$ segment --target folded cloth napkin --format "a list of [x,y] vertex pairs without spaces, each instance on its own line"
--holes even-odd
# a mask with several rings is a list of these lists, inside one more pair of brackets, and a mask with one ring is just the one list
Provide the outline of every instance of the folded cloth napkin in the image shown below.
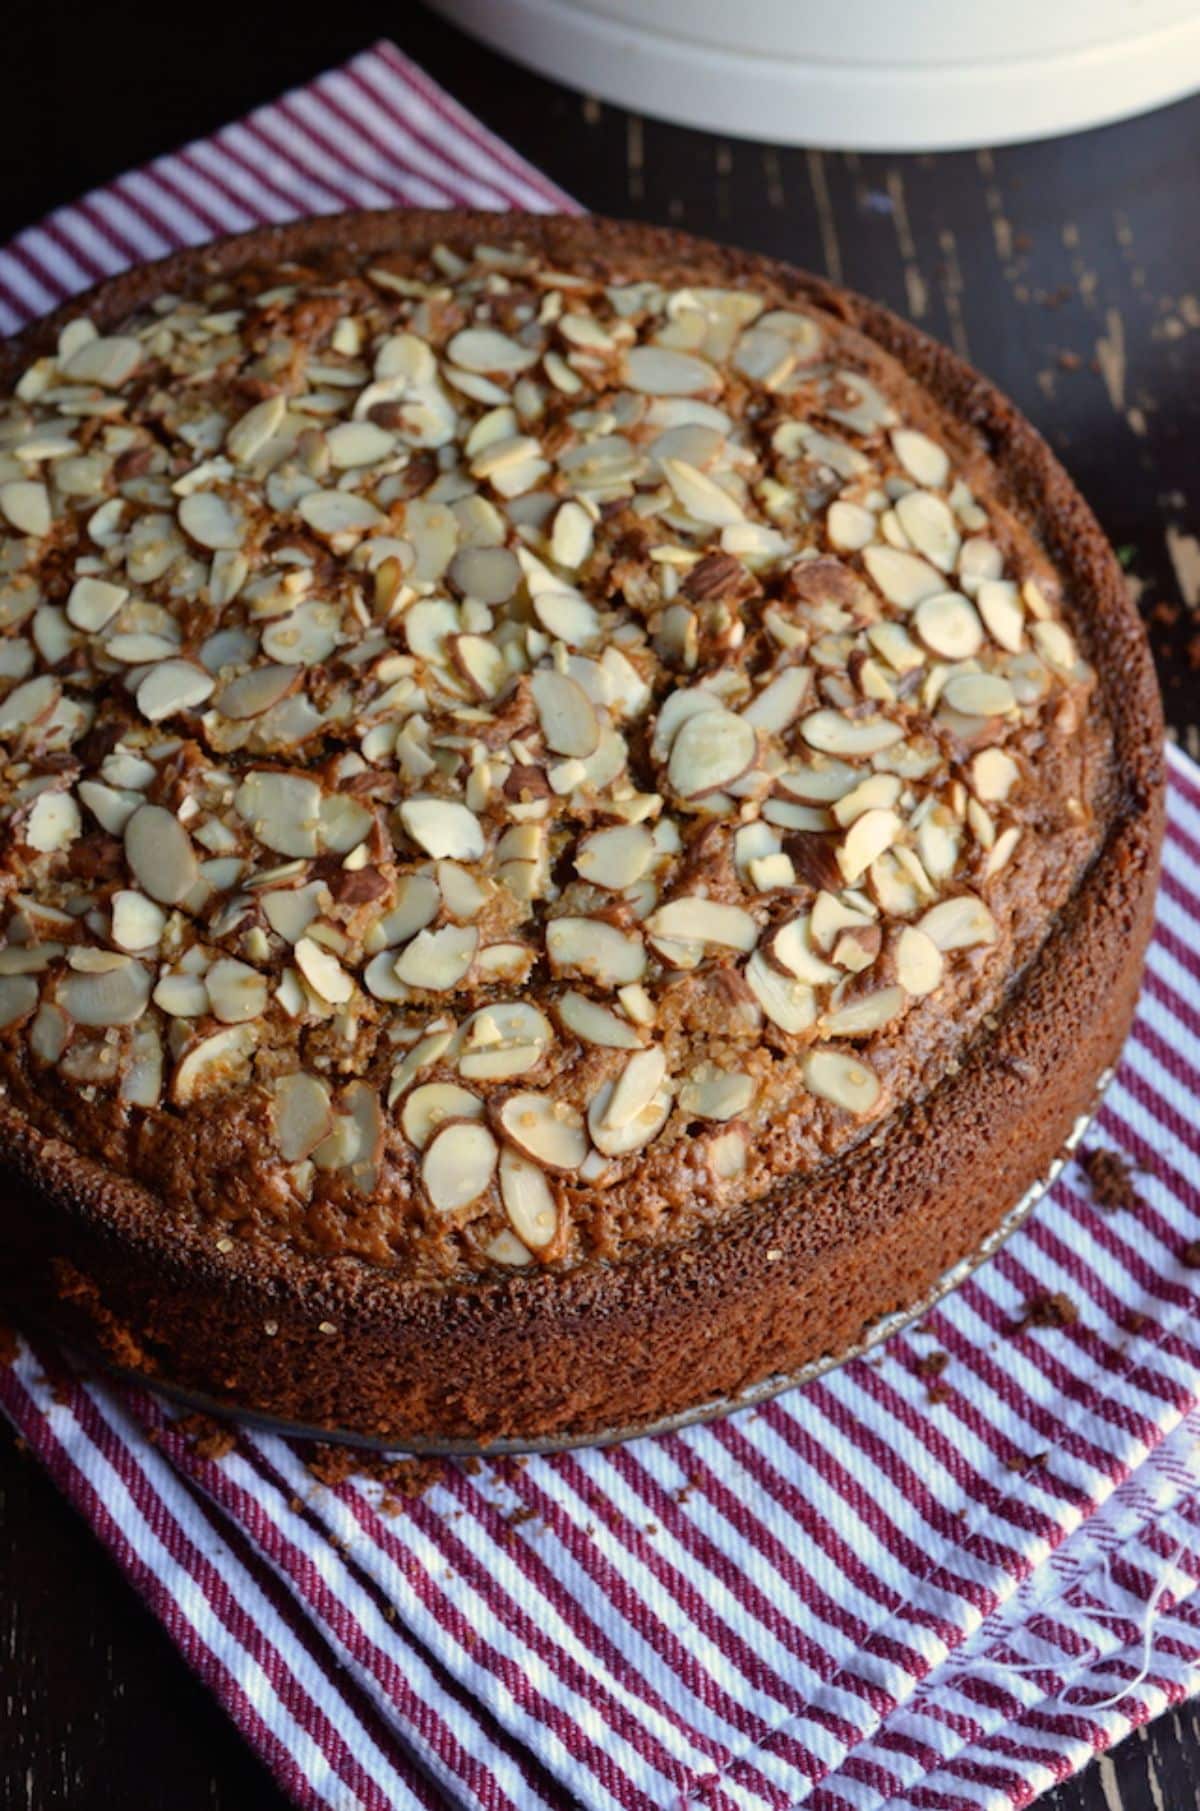
[[[1200,770],[1173,752],[1165,878],[1136,1029],[1087,1143],[1136,1165],[1124,1206],[1103,1212],[1093,1199],[1099,1172],[1070,1168],[1004,1249],[913,1329],[801,1390],[702,1428],[609,1450],[443,1469],[424,1495],[402,1500],[393,1481],[315,1473],[303,1446],[244,1429],[229,1453],[188,1435],[150,1394],[65,1373],[60,1355],[24,1342],[0,1377],[0,1405],[150,1602],[182,1650],[299,1804],[339,1811],[432,1807],[783,1811],[966,1811],[1022,1805],[1200,1684],[1200,1511],[1194,1455],[1200,1432],[1200,1115]],[[541,208],[573,205],[385,43],[278,103],[55,214],[0,252],[0,324],[10,328],[123,264],[225,231],[315,210],[405,202]]]

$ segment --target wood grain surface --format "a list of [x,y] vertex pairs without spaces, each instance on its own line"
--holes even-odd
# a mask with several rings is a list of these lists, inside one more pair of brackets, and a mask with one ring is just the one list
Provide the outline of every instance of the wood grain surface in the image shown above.
[[[475,46],[406,1],[299,8],[268,0],[223,19],[205,7],[65,6],[10,0],[4,15],[6,161],[0,192],[0,242],[65,199],[225,121],[388,34],[487,122],[593,211],[669,223],[790,259],[878,298],[952,345],[1001,385],[1044,431],[1087,495],[1118,550],[1153,636],[1172,734],[1200,757],[1200,233],[1200,98],[1135,121],[1039,146],[903,158],[822,153],[736,141],[643,119],[572,93]],[[0,1433],[0,1811],[283,1811],[285,1801],[78,1519],[7,1433]],[[1200,1713],[1182,1706],[1043,1799],[1039,1811],[1190,1811],[1200,1804]]]

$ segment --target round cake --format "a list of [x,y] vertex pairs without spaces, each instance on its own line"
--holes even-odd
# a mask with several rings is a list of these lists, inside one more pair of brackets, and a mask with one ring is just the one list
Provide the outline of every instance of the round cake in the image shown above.
[[593,220],[406,212],[346,216],[251,233],[118,278],[0,351],[0,1152],[9,1180],[0,1211],[6,1297],[122,1366],[246,1409],[400,1443],[580,1436],[655,1422],[847,1349],[978,1248],[1057,1157],[1128,1029],[1151,919],[1162,817],[1162,722],[1149,652],[1117,566],[1087,509],[1039,437],[983,379],[886,311],[783,266],[671,233]]

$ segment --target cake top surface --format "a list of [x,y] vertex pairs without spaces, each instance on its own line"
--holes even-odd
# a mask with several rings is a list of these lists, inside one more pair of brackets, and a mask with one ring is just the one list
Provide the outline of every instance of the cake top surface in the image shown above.
[[1108,744],[1057,570],[1003,497],[982,449],[885,354],[834,316],[763,287],[722,288],[600,259],[559,269],[511,244],[217,274],[193,294],[163,295],[109,332],[73,319],[0,408],[0,1075],[25,1114],[228,1238],[265,1236],[314,1252],[351,1252],[427,1279],[604,1257],[688,1232],[829,1159],[937,1082],[1040,943],[1095,847]]

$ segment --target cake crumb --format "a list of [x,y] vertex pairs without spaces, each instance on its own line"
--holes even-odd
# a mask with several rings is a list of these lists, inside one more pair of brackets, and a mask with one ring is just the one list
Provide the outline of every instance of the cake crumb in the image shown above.
[[219,1461],[235,1449],[237,1442],[237,1432],[233,1426],[196,1411],[176,1419],[172,1428],[184,1437],[197,1457],[206,1460]]
[[402,1512],[405,1502],[418,1498],[445,1477],[447,1463],[444,1459],[422,1457],[390,1458],[350,1446],[322,1443],[311,1448],[305,1467],[317,1483],[333,1488],[355,1476],[361,1476],[386,1486],[380,1506],[383,1513],[393,1516]]
[[1182,1247],[1180,1254],[1180,1260],[1187,1269],[1200,1269],[1200,1239],[1191,1241]]
[[1108,1211],[1136,1208],[1142,1204],[1132,1179],[1136,1166],[1120,1152],[1097,1146],[1082,1153],[1079,1162],[1088,1180],[1093,1199],[1097,1205]]
[[1027,1299],[1020,1318],[1011,1326],[1010,1333],[1017,1334],[1032,1329],[1049,1329],[1066,1327],[1079,1322],[1079,1312],[1075,1303],[1062,1292],[1040,1294]]

